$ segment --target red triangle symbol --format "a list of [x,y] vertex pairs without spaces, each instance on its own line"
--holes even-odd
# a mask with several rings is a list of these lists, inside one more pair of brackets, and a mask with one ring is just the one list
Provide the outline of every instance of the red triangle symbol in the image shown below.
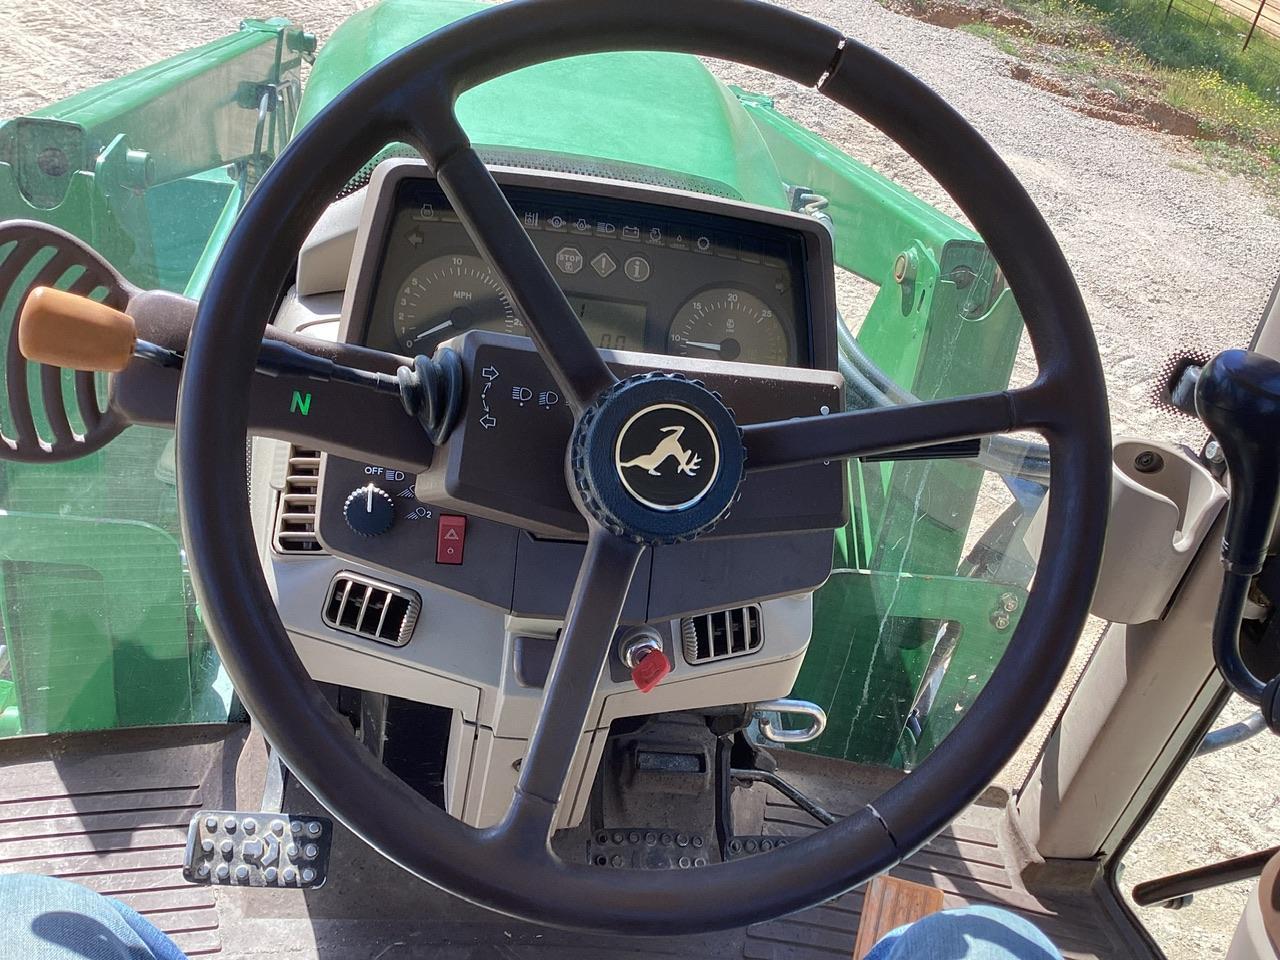
[[457,529],[449,528],[445,534],[444,539],[447,540],[456,540],[460,539]]

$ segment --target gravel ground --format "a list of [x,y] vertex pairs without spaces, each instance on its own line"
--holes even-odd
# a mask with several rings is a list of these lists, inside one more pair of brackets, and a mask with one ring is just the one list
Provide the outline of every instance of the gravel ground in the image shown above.
[[[1074,113],[1059,97],[1011,78],[1013,60],[980,38],[897,16],[868,0],[788,0],[787,5],[831,23],[901,62],[948,97],[1000,151],[1036,200],[1074,268],[1093,319],[1107,375],[1115,434],[1153,436],[1195,444],[1202,438],[1193,424],[1156,411],[1146,399],[1161,361],[1176,350],[1197,347],[1213,350],[1246,344],[1275,279],[1280,256],[1280,223],[1246,182],[1206,171],[1192,147],[1172,138]],[[4,0],[5,29],[0,36],[0,117],[17,115],[226,33],[244,16],[290,16],[324,38],[352,11],[368,4],[339,0],[171,0],[162,6],[137,0],[81,0],[72,11],[52,0]],[[1258,740],[1196,762],[1132,855],[1125,884],[1271,844],[1276,836],[1280,763],[1272,740]],[[956,212],[950,200],[910,159],[861,121],[841,114],[818,94],[738,66],[713,65],[724,80],[773,95],[781,109],[946,211]],[[1239,884],[1180,913],[1149,910],[1145,916],[1174,960],[1222,955],[1245,895]],[[1088,629],[1063,693],[1082,667],[1101,624]],[[1015,785],[1035,754],[1030,747],[1006,774]],[[860,297],[856,283],[842,287],[851,304]],[[1062,702],[1062,695],[1041,724],[1043,733]],[[1244,711],[1234,704],[1228,710],[1234,720]]]
[[[1263,736],[1192,761],[1125,860],[1122,887],[1129,891],[1137,883],[1274,846],[1280,836],[1280,800],[1276,797],[1280,778],[1280,752],[1273,737]],[[1198,960],[1223,956],[1252,887],[1248,883],[1237,884],[1196,895],[1191,905],[1176,911],[1159,908],[1139,909],[1138,914],[1172,960]],[[1219,723],[1238,723],[1255,710],[1244,701],[1235,697],[1224,710]]]

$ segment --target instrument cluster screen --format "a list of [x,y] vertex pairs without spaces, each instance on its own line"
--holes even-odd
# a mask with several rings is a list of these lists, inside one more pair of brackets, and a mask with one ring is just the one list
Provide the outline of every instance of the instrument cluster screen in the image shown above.
[[582,326],[598,347],[603,349],[630,350],[643,349],[647,311],[643,303],[630,303],[570,294],[566,295]]
[[[825,265],[808,263],[805,233],[796,227],[750,219],[750,207],[736,215],[508,182],[502,190],[594,343],[602,348],[786,366],[826,366],[825,358],[815,356],[811,323],[829,324],[831,317],[811,318],[812,271]],[[494,272],[476,250],[438,185],[426,175],[399,180],[381,238],[369,236],[373,253],[381,242],[380,267],[365,306],[364,328],[353,331],[366,345],[399,353],[431,355],[439,344],[473,328],[526,335],[525,323]]]

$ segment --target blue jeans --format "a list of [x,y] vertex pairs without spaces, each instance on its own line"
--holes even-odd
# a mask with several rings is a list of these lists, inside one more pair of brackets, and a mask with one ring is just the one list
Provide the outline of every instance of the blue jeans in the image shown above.
[[165,934],[124,904],[72,883],[48,877],[32,875],[0,875],[0,954],[24,960],[186,960],[185,955]]
[[1062,960],[1061,954],[1038,928],[1028,921],[1009,912],[991,906],[975,906],[935,913],[886,934],[866,956],[865,960]]
[[[0,941],[5,955],[30,960],[187,960],[178,947],[165,935],[127,906],[75,884],[43,876],[0,875]],[[1051,943],[1029,922],[997,908],[980,906],[937,913],[891,932],[871,950],[865,960],[1063,960]]]

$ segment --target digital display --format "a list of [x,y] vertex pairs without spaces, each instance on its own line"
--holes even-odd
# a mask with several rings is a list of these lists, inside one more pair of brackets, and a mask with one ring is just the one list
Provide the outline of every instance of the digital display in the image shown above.
[[571,294],[567,296],[584,329],[598,348],[620,350],[644,350],[646,307],[641,304]]

